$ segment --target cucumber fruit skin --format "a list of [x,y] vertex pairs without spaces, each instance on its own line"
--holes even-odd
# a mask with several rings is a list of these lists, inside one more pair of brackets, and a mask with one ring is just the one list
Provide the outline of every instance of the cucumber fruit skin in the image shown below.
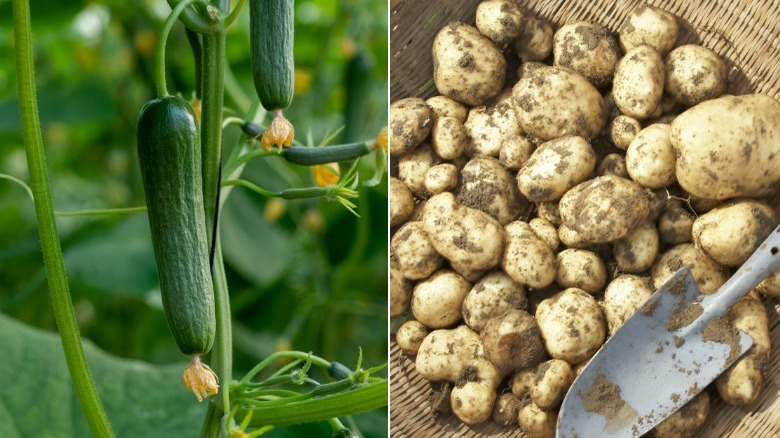
[[166,96],[148,101],[140,111],[137,126],[137,148],[164,310],[169,327],[180,350],[187,355],[204,354],[211,350],[215,334],[214,296],[208,254],[208,241],[203,203],[199,130],[193,110],[184,99],[174,96]]
[[288,107],[292,101],[294,88],[294,63],[293,50],[294,28],[294,0],[250,0],[250,31],[251,63],[254,82],[257,93],[261,103],[266,110],[271,111],[284,109]]

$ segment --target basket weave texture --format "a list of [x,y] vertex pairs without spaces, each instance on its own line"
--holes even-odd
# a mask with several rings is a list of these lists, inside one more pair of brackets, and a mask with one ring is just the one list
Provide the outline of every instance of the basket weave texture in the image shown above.
[[[679,17],[680,31],[677,44],[696,43],[711,48],[724,59],[729,75],[728,94],[763,93],[780,100],[780,1],[776,0],[649,0],[649,4],[665,9]],[[440,28],[450,21],[461,21],[473,25],[476,8],[480,1],[391,0],[390,24],[391,34],[391,101],[413,96],[425,98],[438,94],[433,83],[430,51],[433,39]],[[402,353],[393,340],[390,353],[391,399],[390,403],[391,421],[390,432],[392,437],[513,437],[524,436],[517,427],[502,428],[490,420],[475,426],[465,426],[452,414],[434,418],[427,400],[430,391],[428,383],[416,373],[413,360]],[[780,299],[771,299],[767,302],[772,348],[767,378],[760,399],[750,407],[740,408],[727,405],[712,391],[710,416],[698,437],[742,437],[759,438],[780,437]],[[580,0],[518,0],[518,4],[526,12],[551,21],[556,27],[577,20],[589,20],[603,24],[615,32],[634,8],[642,2],[635,0],[594,1]],[[776,194],[769,202],[780,214],[780,194]]]

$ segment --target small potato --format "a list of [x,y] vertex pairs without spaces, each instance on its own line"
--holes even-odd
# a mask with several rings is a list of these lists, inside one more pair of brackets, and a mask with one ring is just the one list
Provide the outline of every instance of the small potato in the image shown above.
[[596,176],[612,175],[624,178],[629,178],[625,160],[621,154],[615,153],[611,153],[604,157],[598,165],[596,169]]
[[612,241],[628,235],[632,230],[648,216],[649,210],[648,200],[639,185],[632,181],[611,175],[596,178],[577,185],[566,193],[561,199],[559,206],[562,220],[565,225],[580,234],[585,241],[592,243],[600,243]]
[[468,111],[464,105],[457,101],[446,96],[439,95],[429,98],[426,103],[432,111],[433,118],[436,119],[443,117],[452,117],[456,119],[461,123],[465,122]]
[[533,388],[536,386],[537,376],[536,367],[529,367],[518,370],[513,374],[510,385],[512,393],[522,401],[524,405],[531,402],[531,396]]
[[573,382],[575,375],[571,367],[567,362],[557,359],[553,359],[540,364],[537,369],[536,384],[532,390],[532,402],[544,410],[552,410],[560,404],[569,388]]
[[626,237],[616,240],[613,245],[613,253],[617,267],[620,271],[630,273],[640,273],[650,269],[658,254],[659,250],[659,234],[653,220],[646,220]]
[[673,202],[668,202],[666,207],[658,222],[658,229],[660,241],[666,244],[673,245],[692,241],[692,227],[695,220],[694,215],[677,200],[673,200]]
[[389,298],[390,316],[393,317],[400,315],[408,309],[410,304],[413,290],[413,282],[405,278],[397,263],[393,254],[391,254],[390,261],[390,289]]
[[503,227],[494,219],[481,211],[460,205],[450,192],[445,192],[434,196],[427,200],[422,222],[424,229],[437,251],[443,256],[452,262],[457,262],[464,268],[476,270],[489,269],[497,265],[503,253],[504,237]]
[[556,278],[556,283],[562,288],[576,287],[592,294],[601,291],[606,282],[607,274],[605,265],[598,255],[590,251],[582,249],[565,249],[556,255],[556,263],[558,267]]
[[410,320],[401,325],[396,332],[396,343],[404,353],[410,356],[416,356],[420,346],[425,338],[430,332],[428,328],[416,320]]
[[596,88],[578,73],[559,67],[540,67],[522,78],[513,89],[513,98],[519,120],[524,131],[545,140],[549,140],[569,135],[573,135],[591,139],[599,135],[606,123],[606,109],[603,98]]
[[670,126],[665,124],[654,124],[645,128],[637,134],[626,151],[626,165],[629,176],[641,185],[653,189],[663,188],[675,182],[675,152],[669,137]]
[[399,267],[405,278],[412,280],[418,280],[426,278],[436,271],[443,262],[443,258],[434,248],[423,229],[421,222],[406,222],[393,236],[390,243],[391,250],[395,256]]
[[558,236],[558,231],[552,223],[546,219],[537,217],[528,222],[529,225],[535,234],[541,239],[554,251],[559,247],[560,243]]
[[692,228],[693,239],[697,246],[703,250],[719,264],[727,266],[738,266],[743,264],[773,230],[777,223],[774,211],[770,206],[756,201],[746,200],[715,208],[696,219]]
[[462,307],[464,322],[475,331],[481,332],[490,319],[501,316],[511,310],[518,309],[524,309],[527,305],[524,286],[514,281],[508,275],[501,271],[497,271],[485,276],[478,281],[465,297]]
[[466,130],[468,139],[465,152],[469,156],[484,155],[498,158],[502,147],[505,141],[523,134],[517,115],[512,106],[511,90],[505,90],[493,102],[471,108],[464,126]]
[[601,88],[611,83],[614,75],[616,65],[621,56],[620,49],[616,40],[610,31],[603,25],[596,23],[583,21],[562,25],[555,34],[553,41],[553,47],[554,65],[568,68],[584,76],[596,87]]
[[732,308],[729,312],[729,317],[736,329],[746,332],[753,339],[754,343],[749,351],[755,353],[769,355],[771,347],[770,334],[767,312],[764,303],[759,299],[749,295],[739,300]]
[[652,267],[652,274],[653,284],[656,289],[660,288],[677,270],[684,267],[689,269],[702,293],[709,294],[716,292],[725,282],[729,277],[728,272],[721,267],[708,256],[689,243],[685,243],[673,247],[660,255]]
[[414,202],[413,195],[404,182],[394,177],[390,177],[389,186],[389,204],[390,226],[395,227],[404,223],[414,210]]
[[671,52],[666,58],[665,69],[665,91],[679,103],[686,106],[693,106],[701,102],[719,97],[725,91],[727,83],[727,76],[725,64],[719,56],[712,50],[702,46],[689,44],[678,47]]
[[550,411],[545,411],[541,409],[532,402],[522,408],[519,413],[518,420],[521,429],[528,438],[555,438],[556,426],[558,419],[558,412],[554,410]]
[[430,145],[425,144],[418,147],[413,151],[402,156],[398,160],[399,177],[413,194],[419,196],[425,194],[425,177],[427,172],[430,168],[438,163],[438,157],[436,157]]
[[528,161],[534,150],[533,144],[524,136],[515,136],[504,141],[499,153],[499,162],[508,170],[517,171]]
[[661,56],[665,56],[674,46],[678,35],[679,27],[675,16],[664,10],[642,3],[634,9],[619,30],[619,41],[623,52],[627,53],[634,48],[641,45],[647,45],[658,51]]
[[433,194],[436,194],[451,190],[458,184],[458,170],[454,165],[447,163],[432,166],[426,173],[425,180],[425,186],[428,191]]
[[419,98],[407,98],[395,102],[390,106],[389,117],[389,128],[391,132],[389,147],[389,152],[393,155],[401,155],[411,151],[423,142],[428,136],[433,124],[433,118],[431,110],[423,100]]
[[517,56],[521,58],[524,64],[535,61],[541,61],[548,57],[551,52],[553,43],[553,29],[551,25],[548,21],[532,16],[525,16],[521,31],[517,37],[512,43],[512,49]]
[[765,279],[758,285],[756,290],[769,297],[780,297],[780,269],[779,269]]
[[507,170],[503,168],[497,159],[483,156],[476,156],[465,165],[461,171],[461,184],[457,199],[460,204],[475,209],[485,212],[498,221],[502,225],[509,223],[528,210],[529,206],[528,202],[521,197],[514,180]]
[[656,438],[691,438],[696,437],[706,421],[710,407],[710,398],[707,391],[702,391],[698,395],[660,423],[652,430],[649,436]]
[[502,268],[510,277],[519,283],[535,288],[542,288],[548,286],[554,281],[556,273],[556,262],[551,248],[540,238],[534,233],[532,228],[527,223],[520,221],[515,221],[506,226],[507,241],[502,261]]
[[540,202],[557,200],[567,191],[577,184],[585,180],[595,167],[596,157],[588,141],[581,137],[575,136],[569,136],[555,139],[545,143],[535,150],[529,159],[520,170],[517,176],[517,185],[522,193],[531,201]]
[[616,332],[651,296],[654,292],[650,284],[650,279],[633,275],[620,275],[610,282],[605,291],[603,306],[610,336]]
[[501,316],[488,320],[481,334],[481,339],[485,356],[489,360],[500,370],[506,373],[522,368],[534,366],[542,361],[546,353],[537,324],[532,316],[523,310],[511,310]]
[[476,11],[476,26],[480,33],[493,41],[500,47],[506,47],[506,45],[517,37],[522,27],[523,14],[512,0],[485,0],[478,4]]
[[438,156],[445,160],[452,160],[461,156],[464,152],[467,141],[467,132],[461,121],[454,117],[443,116],[436,119],[433,125],[431,136],[431,142],[434,150]]
[[560,226],[562,222],[559,209],[558,202],[540,202],[536,203],[537,211],[537,216],[547,220],[556,226]]
[[614,145],[620,149],[626,150],[634,138],[642,129],[640,122],[633,118],[626,115],[619,115],[614,118],[610,126],[609,135]]
[[505,80],[506,62],[503,55],[491,40],[481,35],[477,29],[460,22],[451,22],[440,30],[434,39],[432,49],[434,82],[440,94],[468,105],[480,105],[500,92]]
[[582,234],[570,228],[565,225],[560,225],[558,229],[558,235],[559,239],[563,245],[569,248],[583,249],[588,247],[591,243],[586,239],[584,238]]
[[471,288],[471,284],[462,277],[454,272],[447,270],[441,270],[415,285],[412,298],[411,306],[415,319],[427,327],[436,329],[452,326],[461,319],[461,308],[465,297]]
[[503,426],[508,426],[517,425],[519,412],[522,407],[522,401],[510,392],[499,395],[493,408],[492,419],[497,423]]
[[648,46],[638,46],[627,52],[617,65],[614,76],[612,93],[616,104],[623,113],[640,121],[651,117],[659,104],[664,90],[664,67],[663,60],[657,51]]
[[575,288],[570,288],[564,290],[556,295],[541,302],[536,311],[536,320],[547,350],[552,358],[564,360],[570,364],[576,364],[586,359],[596,352],[605,341],[606,331],[606,323],[601,308],[593,297],[585,291]]

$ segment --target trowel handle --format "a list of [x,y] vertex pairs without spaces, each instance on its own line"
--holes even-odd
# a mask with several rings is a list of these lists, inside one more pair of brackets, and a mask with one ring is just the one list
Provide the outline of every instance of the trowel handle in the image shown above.
[[731,308],[735,303],[758,285],[763,280],[770,275],[780,267],[780,225],[773,231],[750,257],[724,285],[714,294],[704,297],[702,304],[706,308],[708,303],[722,315]]

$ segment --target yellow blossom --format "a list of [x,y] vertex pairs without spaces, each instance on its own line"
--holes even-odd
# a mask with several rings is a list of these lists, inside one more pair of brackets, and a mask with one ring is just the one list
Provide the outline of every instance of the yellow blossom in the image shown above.
[[218,378],[209,366],[200,361],[200,356],[194,355],[191,364],[185,370],[182,377],[186,387],[195,394],[199,402],[204,398],[218,394]]
[[338,183],[339,177],[339,168],[338,163],[328,163],[321,165],[316,165],[312,166],[313,179],[316,185],[323,187],[327,187]]
[[388,149],[388,131],[387,127],[384,127],[380,132],[376,140],[378,147],[385,153],[387,153]]
[[281,153],[283,146],[291,147],[294,136],[294,128],[290,122],[283,116],[281,110],[274,110],[275,116],[269,127],[264,132],[261,139],[261,146],[264,151],[269,151],[274,145],[278,146],[278,152]]

